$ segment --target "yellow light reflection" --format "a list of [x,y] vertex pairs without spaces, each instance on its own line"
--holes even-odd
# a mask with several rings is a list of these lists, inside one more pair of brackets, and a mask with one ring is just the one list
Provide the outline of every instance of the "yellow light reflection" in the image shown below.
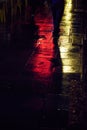
[[72,20],[71,19],[72,14],[71,13],[67,13],[67,16],[66,14],[65,18],[66,23],[68,20]]
[[60,36],[59,41],[62,45],[63,46],[65,46],[68,42],[68,37],[66,36]]
[[72,1],[73,0],[66,0],[65,2],[69,4],[70,3],[71,5]]
[[68,52],[68,49],[64,47],[60,47],[60,53],[63,53]]
[[64,17],[63,15],[62,20],[64,20],[65,25],[69,25],[67,26],[65,26],[65,34],[69,35],[70,33],[71,24],[72,18],[72,12],[71,14],[72,6],[72,0],[66,0],[66,2],[64,12]]
[[[69,51],[71,46],[68,42],[69,40],[70,29],[71,29],[72,15],[71,11],[72,9],[72,0],[66,0],[65,3],[64,15],[62,19],[62,22],[63,20],[65,24],[64,28],[65,34],[66,34],[68,35],[64,38],[63,36],[63,41],[61,38],[60,40],[61,44],[60,45],[60,54],[63,58],[65,54],[68,54]],[[71,66],[72,62],[70,60],[69,61],[67,56],[65,63],[64,61],[62,61],[64,65],[63,66],[63,73],[69,73],[67,72],[74,73],[77,71],[78,71],[80,70],[76,70],[79,68],[74,68],[72,64]],[[67,65],[68,62],[69,65]],[[65,59],[61,59],[63,60]],[[66,46],[68,47],[65,47]]]
[[81,73],[81,71],[79,65],[78,67],[72,66],[63,66],[63,73]]

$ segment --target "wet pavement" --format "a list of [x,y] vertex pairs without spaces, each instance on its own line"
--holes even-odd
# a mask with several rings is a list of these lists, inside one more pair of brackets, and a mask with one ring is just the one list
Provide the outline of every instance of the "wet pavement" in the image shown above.
[[[73,5],[72,0],[66,0],[64,12],[60,25],[60,34],[57,45],[54,44],[52,34],[53,31],[52,16],[50,8],[43,12],[38,13],[35,18],[35,21],[38,28],[38,36],[40,36],[35,38],[30,35],[32,37],[25,41],[24,39],[20,40],[23,34],[20,37],[19,41],[15,41],[12,45],[10,44],[8,48],[2,48],[0,53],[2,54],[0,58],[1,59],[0,66],[0,91],[1,89],[0,96],[0,105],[1,103],[0,113],[1,117],[0,118],[1,127],[6,128],[8,127],[13,129],[22,128],[29,128],[33,129],[37,128],[41,130],[46,130],[50,129],[59,130],[63,129],[63,130],[67,129],[67,127],[71,126],[76,125],[77,129],[83,122],[83,104],[82,106],[84,94],[83,89],[81,84],[82,76],[82,68],[83,64],[82,60],[83,50],[82,46],[83,44],[83,14],[78,15],[78,13],[73,10]],[[24,41],[27,45],[22,46]]]

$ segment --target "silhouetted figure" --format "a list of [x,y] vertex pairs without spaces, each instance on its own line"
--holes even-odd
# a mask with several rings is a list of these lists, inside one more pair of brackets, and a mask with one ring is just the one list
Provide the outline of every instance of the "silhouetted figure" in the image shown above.
[[51,5],[53,18],[53,22],[54,28],[53,33],[53,37],[58,37],[59,35],[59,25],[63,14],[64,8],[64,0],[51,0]]
[[38,7],[39,9],[42,4],[42,1],[40,0],[29,0],[29,2],[31,9],[32,19],[31,20],[33,21],[31,21],[33,24],[35,16],[37,13]]

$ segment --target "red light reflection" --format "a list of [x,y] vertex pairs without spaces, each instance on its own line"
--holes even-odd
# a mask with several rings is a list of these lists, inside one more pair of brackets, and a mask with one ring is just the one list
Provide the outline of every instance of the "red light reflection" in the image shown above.
[[[30,72],[31,74],[33,73],[32,77],[31,77],[33,81],[38,81],[42,83],[48,85],[46,84],[51,84],[52,82],[53,74],[55,70],[56,72],[56,68],[57,68],[59,72],[60,66],[59,64],[57,67],[52,68],[52,67],[54,63],[52,63],[52,59],[56,57],[55,56],[56,54],[54,53],[60,53],[55,51],[58,49],[55,50],[54,47],[52,36],[52,30],[53,26],[52,22],[52,18],[50,19],[47,18],[43,20],[44,19],[38,19],[38,18],[37,16],[36,23],[39,27],[39,35],[41,36],[37,41],[35,51],[34,49],[32,56],[31,54],[31,58],[28,59],[27,63],[25,69],[26,67],[27,72]],[[58,57],[55,58],[60,58],[58,54]]]
[[51,60],[53,57],[53,44],[51,43],[45,43],[45,40],[39,40],[41,41],[37,41],[40,42],[38,46],[36,51],[35,52],[33,56],[32,61],[29,60],[27,63],[27,71],[31,71],[30,70],[34,73],[34,78],[40,80],[42,80],[50,78],[52,72],[50,68],[51,68],[51,63],[52,65]]

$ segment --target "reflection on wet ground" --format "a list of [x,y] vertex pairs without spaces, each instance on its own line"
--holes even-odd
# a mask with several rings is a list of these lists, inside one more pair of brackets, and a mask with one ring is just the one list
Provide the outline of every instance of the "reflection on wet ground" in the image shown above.
[[[26,127],[30,127],[42,129],[47,129],[51,128],[53,129],[62,128],[66,127],[68,123],[69,117],[70,116],[70,123],[72,123],[73,119],[73,111],[75,112],[76,107],[75,100],[79,105],[76,106],[81,106],[80,101],[79,103],[76,93],[79,93],[79,97],[81,94],[81,89],[77,89],[74,85],[78,86],[78,82],[80,82],[82,70],[81,55],[81,48],[82,47],[78,46],[82,44],[82,35],[80,30],[81,28],[82,30],[81,25],[77,24],[75,19],[78,19],[78,23],[80,23],[81,17],[77,18],[78,16],[75,14],[71,12],[72,8],[72,0],[66,0],[64,13],[60,24],[60,35],[58,39],[58,41],[56,45],[53,43],[53,39],[52,34],[53,30],[52,17],[51,12],[45,15],[47,16],[45,17],[42,16],[41,12],[37,14],[36,18],[35,16],[36,25],[39,26],[39,37],[35,42],[34,46],[32,49],[32,51],[27,48],[26,50],[22,48],[23,49],[14,51],[16,50],[11,51],[6,60],[4,63],[1,63],[2,69],[4,66],[4,74],[6,75],[2,75],[1,80],[5,79],[10,81],[8,84],[8,91],[10,95],[5,95],[1,94],[2,98],[5,103],[1,102],[2,106],[1,108],[2,114],[2,118],[5,112],[5,118],[6,116],[7,118],[9,114],[9,118],[8,122],[13,122],[11,123],[17,122],[20,127],[20,122],[24,123]],[[8,110],[3,109],[3,106],[8,108],[6,109]],[[76,37],[76,44],[74,40],[74,38]],[[10,120],[12,115],[14,119]],[[78,27],[80,29],[77,31]],[[78,36],[79,38],[78,40],[77,38]],[[77,118],[75,115],[75,119]],[[74,121],[78,122],[77,120]],[[74,108],[73,106],[74,103]]]
[[[33,78],[31,79],[34,79],[33,88],[35,87],[37,89],[34,91],[42,94],[45,95],[46,100],[46,102],[50,102],[48,100],[53,99],[54,101],[54,96],[57,101],[55,110],[63,110],[68,111],[70,106],[69,101],[70,95],[72,95],[72,87],[71,82],[75,80],[76,82],[80,81],[82,71],[81,57],[81,50],[80,46],[82,43],[81,38],[82,35],[80,30],[82,29],[80,25],[78,23],[74,30],[73,27],[73,15],[71,11],[72,9],[72,1],[66,1],[66,3],[63,17],[62,18],[60,25],[60,34],[57,45],[54,45],[52,35],[53,28],[52,23],[52,18],[51,14],[44,18],[41,18],[41,17],[40,13],[36,18],[36,24],[39,25],[40,29],[39,30],[39,35],[45,36],[45,38],[42,38],[38,39],[37,43],[37,48],[32,57],[33,60],[27,60],[27,64],[26,64],[25,68],[27,72],[33,71]],[[60,104],[58,99],[59,97],[60,94],[60,99],[62,102],[62,104]],[[76,43],[74,42],[75,38],[76,36]],[[79,38],[78,40],[77,38],[77,33]],[[81,90],[75,90],[79,92]],[[79,28],[78,32],[76,29],[78,29]],[[40,86],[40,89],[37,87]],[[54,104],[53,102],[51,105]],[[48,96],[46,96],[46,95],[50,95]],[[80,19],[81,21],[81,16]]]

